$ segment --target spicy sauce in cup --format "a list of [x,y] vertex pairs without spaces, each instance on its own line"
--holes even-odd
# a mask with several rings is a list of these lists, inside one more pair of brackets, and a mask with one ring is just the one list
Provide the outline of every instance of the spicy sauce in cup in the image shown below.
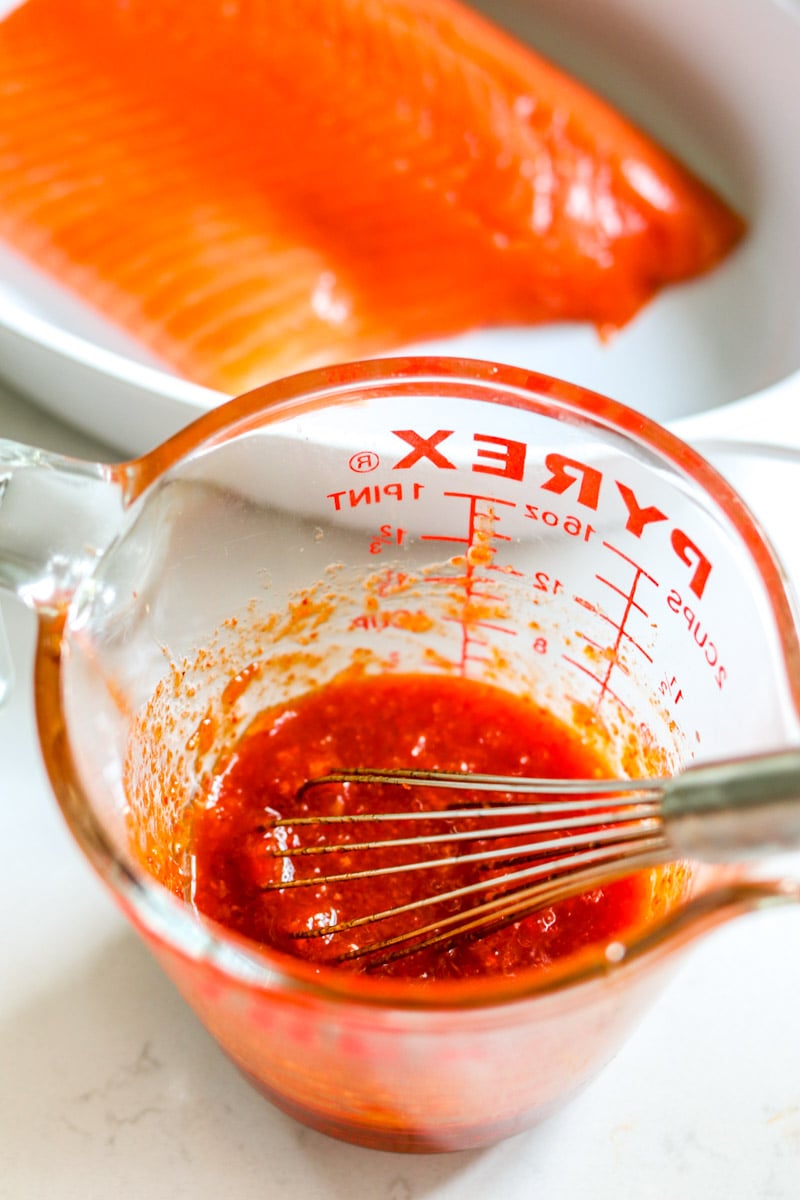
[[[547,835],[535,833],[486,838],[487,819],[467,816],[404,819],[403,814],[499,805],[491,823],[507,828],[530,823],[531,817],[503,814],[502,807],[519,801],[519,796],[357,782],[322,784],[302,791],[307,780],[352,767],[403,768],[559,778],[606,778],[609,768],[581,736],[542,707],[496,687],[457,677],[418,674],[357,677],[335,681],[260,714],[220,766],[190,815],[192,902],[201,913],[259,944],[316,962],[389,975],[434,981],[518,973],[549,964],[585,946],[612,941],[637,922],[649,896],[648,874],[634,875],[544,908],[439,939],[448,919],[502,893],[509,886],[499,880],[533,860],[530,845]],[[333,825],[321,822],[292,825],[292,818],[323,818],[380,814],[380,819]],[[394,940],[413,928],[429,946],[413,951]],[[363,917],[399,907],[404,911],[377,922],[359,923]],[[456,832],[473,836],[453,841],[440,838]],[[388,941],[391,945],[372,954],[369,947]],[[456,898],[452,893],[463,886],[473,890]],[[374,841],[405,844],[373,848]],[[434,864],[408,870],[414,862]]]

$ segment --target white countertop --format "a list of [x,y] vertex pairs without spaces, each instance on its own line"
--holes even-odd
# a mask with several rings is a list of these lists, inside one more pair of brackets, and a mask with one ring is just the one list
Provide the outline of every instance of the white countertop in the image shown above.
[[[48,789],[36,743],[30,680],[34,618],[13,600],[3,602],[18,682],[0,719],[0,1200],[139,1200],[143,1197],[317,1200],[530,1200],[698,1197],[707,1200],[797,1200],[800,1192],[800,913],[792,909],[743,918],[700,943],[681,962],[671,984],[611,1066],[571,1106],[544,1126],[488,1150],[429,1157],[375,1153],[335,1142],[300,1126],[259,1099],[228,1063],[143,949],[74,847]],[[0,435],[92,457],[103,451],[0,388]]]

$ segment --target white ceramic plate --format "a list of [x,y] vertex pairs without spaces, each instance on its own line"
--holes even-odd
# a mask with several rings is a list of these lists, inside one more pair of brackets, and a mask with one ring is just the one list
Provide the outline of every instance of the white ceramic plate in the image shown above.
[[[800,287],[800,239],[797,235],[800,187],[797,82],[800,77],[800,0],[508,0],[477,0],[475,5],[596,87],[668,145],[730,198],[751,222],[747,240],[725,264],[701,280],[664,292],[607,346],[600,343],[591,328],[575,325],[486,331],[403,349],[461,354],[515,363],[584,384],[644,411],[688,436],[698,429],[784,437],[791,422],[800,425]],[[165,372],[146,352],[10,251],[0,245],[0,376],[55,414],[128,454],[145,451],[224,397]],[[0,0],[0,12],[13,6],[9,0]]]

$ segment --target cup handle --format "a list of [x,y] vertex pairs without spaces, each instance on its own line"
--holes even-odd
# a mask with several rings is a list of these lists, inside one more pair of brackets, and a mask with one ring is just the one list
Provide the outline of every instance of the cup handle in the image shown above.
[[797,536],[797,514],[800,507],[800,449],[771,443],[706,436],[698,436],[690,440],[690,444],[719,471],[736,490],[751,510],[775,549],[796,593],[800,598],[800,540]]

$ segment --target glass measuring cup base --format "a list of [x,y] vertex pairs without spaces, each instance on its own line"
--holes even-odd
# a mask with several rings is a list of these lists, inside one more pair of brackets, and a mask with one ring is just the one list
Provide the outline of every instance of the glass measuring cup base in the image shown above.
[[488,1147],[518,1135],[547,1120],[559,1109],[560,1105],[508,1121],[483,1123],[478,1127],[442,1126],[423,1127],[403,1126],[394,1113],[376,1114],[376,1123],[368,1125],[331,1111],[314,1111],[287,1100],[285,1096],[268,1088],[244,1069],[238,1068],[244,1079],[271,1104],[300,1123],[326,1136],[368,1149],[392,1153],[423,1154],[451,1153]]

